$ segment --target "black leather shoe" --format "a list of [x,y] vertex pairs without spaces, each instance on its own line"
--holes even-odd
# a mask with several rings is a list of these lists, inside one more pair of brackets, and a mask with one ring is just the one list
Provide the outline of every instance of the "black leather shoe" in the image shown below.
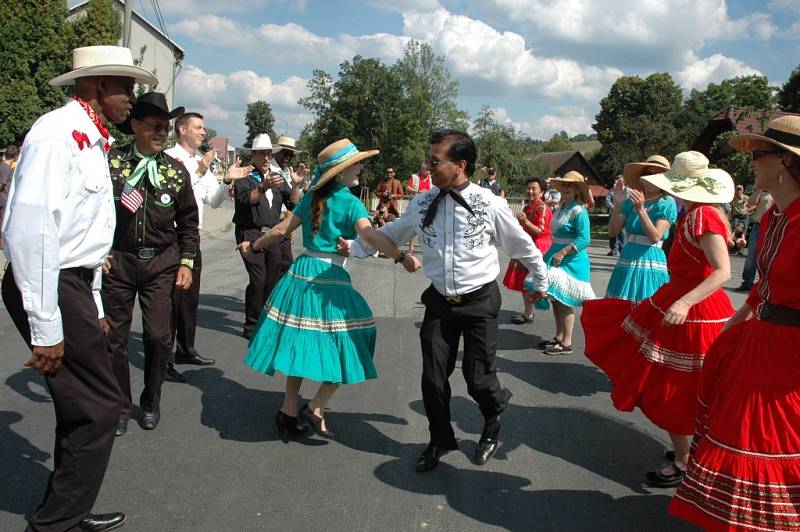
[[308,405],[308,403],[301,408],[300,415],[308,422],[315,433],[327,439],[335,440],[335,435],[333,431],[324,429],[322,427],[323,417],[315,415]]
[[176,353],[175,358],[175,364],[185,364],[201,366],[210,366],[215,364],[215,360],[210,358],[205,358],[199,355],[190,356],[180,355]]
[[127,431],[128,423],[129,419],[127,418],[120,418],[116,429],[116,433],[115,433],[117,437],[124,435]]
[[168,363],[166,373],[165,380],[176,383],[186,383],[187,379],[175,368],[173,364]]
[[500,429],[500,420],[498,419],[491,422],[486,423],[475,451],[475,460],[478,465],[483,465],[495,454],[499,445],[498,437]]
[[288,443],[288,438],[291,436],[303,436],[309,433],[309,427],[306,425],[297,417],[290,416],[281,411],[276,414],[275,420],[279,435],[284,443]]
[[102,514],[90,514],[78,524],[78,528],[82,531],[107,531],[116,529],[124,525],[127,519],[125,514],[121,512],[114,512],[116,513]]
[[149,412],[143,410],[139,423],[142,428],[146,430],[152,430],[156,428],[160,420],[160,411]]
[[452,450],[456,450],[458,447],[456,442],[450,445],[441,445],[431,442],[420,455],[416,463],[415,468],[416,472],[427,472],[436,468],[439,464],[440,458]]

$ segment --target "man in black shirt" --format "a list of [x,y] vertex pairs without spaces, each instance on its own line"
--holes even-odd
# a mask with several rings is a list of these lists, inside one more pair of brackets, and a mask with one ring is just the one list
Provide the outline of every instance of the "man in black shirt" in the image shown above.
[[[260,237],[264,228],[270,228],[281,222],[281,209],[284,204],[289,211],[293,210],[300,196],[302,176],[292,174],[292,179],[299,179],[291,189],[281,174],[269,171],[272,158],[272,144],[268,134],[259,134],[253,141],[251,150],[254,169],[248,177],[235,181],[235,213],[233,219],[237,244],[245,240],[252,241]],[[242,335],[249,339],[258,319],[261,309],[280,276],[282,255],[280,243],[276,245],[241,256],[249,277],[249,283],[245,292],[245,321]]]
[[126,432],[132,404],[128,354],[129,333],[133,315],[133,304],[137,294],[142,312],[145,366],[144,388],[139,399],[142,412],[140,424],[146,430],[154,430],[160,419],[160,395],[172,346],[171,315],[173,289],[186,290],[191,285],[193,262],[199,246],[198,211],[188,172],[182,164],[163,152],[165,140],[171,128],[170,119],[184,112],[182,106],[169,112],[164,94],[151,92],[141,96],[132,110],[130,119],[119,127],[122,132],[134,132],[134,143],[110,150],[109,161],[117,218],[111,253],[111,269],[103,276],[102,301],[110,328],[109,339],[114,370],[123,395],[123,406],[117,430],[118,437]]

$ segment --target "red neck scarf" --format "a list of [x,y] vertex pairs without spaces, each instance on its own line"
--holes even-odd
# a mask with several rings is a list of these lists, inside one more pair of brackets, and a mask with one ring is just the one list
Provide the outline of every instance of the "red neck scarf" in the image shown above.
[[110,145],[108,142],[109,136],[109,132],[103,125],[96,113],[86,100],[76,95],[73,95],[73,99],[82,107],[96,127],[101,135],[106,141],[104,148],[107,153],[110,149]]

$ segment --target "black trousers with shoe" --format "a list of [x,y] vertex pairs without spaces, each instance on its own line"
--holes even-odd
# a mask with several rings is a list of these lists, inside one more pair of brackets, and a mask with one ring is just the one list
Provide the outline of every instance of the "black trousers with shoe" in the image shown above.
[[195,347],[195,343],[199,303],[202,263],[202,257],[199,249],[193,261],[192,283],[188,290],[173,290],[172,300],[173,304],[172,311],[175,354],[184,357],[195,357],[199,355]]
[[[282,274],[287,271],[292,259],[287,260],[287,253],[286,249],[288,246],[288,257],[291,257],[291,242],[286,238],[280,243],[249,254],[242,259],[249,277],[249,283],[245,291],[245,331],[251,332],[258,320],[261,311],[269,295]],[[247,240],[254,241],[264,233],[260,229],[250,228],[244,228],[237,226],[235,230],[235,236],[237,243]]]
[[462,370],[470,395],[477,403],[486,421],[495,420],[507,405],[511,395],[508,390],[501,388],[496,372],[495,361],[498,331],[497,316],[501,306],[501,298],[497,282],[492,282],[466,296],[460,305],[453,305],[431,285],[420,297],[426,308],[420,334],[423,361],[422,394],[432,442],[444,446],[454,446],[456,442],[451,424],[450,407],[451,390],[448,379],[454,370],[458,352],[460,337],[464,337],[464,350]]
[[121,417],[129,418],[132,406],[128,349],[129,336],[133,315],[134,299],[138,296],[142,315],[144,355],[144,388],[140,397],[140,407],[145,411],[154,412],[159,410],[161,391],[172,346],[172,297],[180,258],[177,245],[172,245],[149,259],[139,258],[135,253],[112,249],[112,268],[103,278],[102,298],[106,317],[111,328],[109,336],[114,368],[123,397],[123,403]]
[[[120,391],[114,374],[106,336],[99,325],[97,308],[92,295],[92,270],[75,268],[60,271],[58,285],[58,305],[61,312],[64,338],[64,354],[61,366],[54,374],[44,377],[51,395],[56,417],[54,455],[54,469],[49,478],[44,500],[33,514],[28,529],[34,531],[58,531],[73,530],[90,512],[96,500],[107,466],[115,438],[115,431],[121,408]],[[16,327],[30,347],[30,331],[27,314],[24,309],[21,295],[14,280],[13,271],[9,267],[2,281],[2,298]]]

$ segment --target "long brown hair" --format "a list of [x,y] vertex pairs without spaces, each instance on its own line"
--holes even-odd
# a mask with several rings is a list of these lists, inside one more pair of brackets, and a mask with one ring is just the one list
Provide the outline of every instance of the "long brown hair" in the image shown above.
[[325,211],[326,202],[333,190],[334,186],[338,181],[335,179],[331,179],[320,188],[312,192],[313,195],[311,200],[312,234],[316,234],[319,227],[321,225],[322,217]]

